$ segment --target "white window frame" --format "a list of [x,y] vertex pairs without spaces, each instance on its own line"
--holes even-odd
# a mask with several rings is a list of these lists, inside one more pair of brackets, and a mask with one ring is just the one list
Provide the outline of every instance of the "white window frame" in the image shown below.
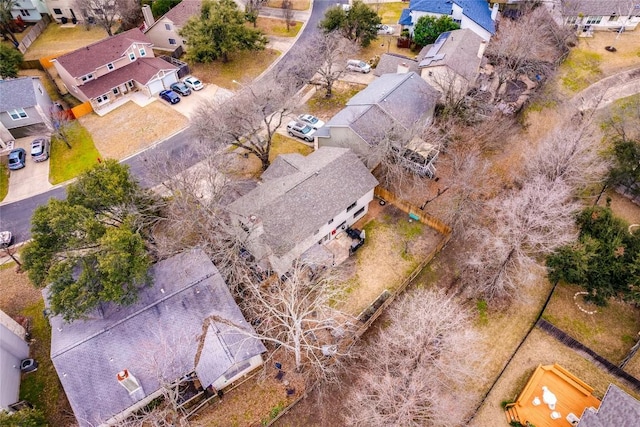
[[146,52],[144,48],[144,47],[140,48],[139,49],[139,56],[142,57],[146,56]]
[[165,28],[167,31],[171,31],[171,25],[167,23],[165,23]]
[[131,52],[130,54],[129,52],[129,58],[131,62],[132,60],[132,63],[135,59],[135,53]]
[[115,68],[114,64],[112,63],[108,63],[107,65],[107,69],[110,71],[114,70]]
[[109,99],[108,94],[104,94],[102,95],[97,97],[96,99],[98,103],[98,104],[102,104],[109,101]]
[[168,39],[169,45],[176,45],[177,43],[176,39],[172,38],[170,38]]
[[13,120],[19,120],[28,118],[28,116],[24,109],[20,108],[8,111],[7,112],[12,119]]
[[588,17],[587,18],[586,25],[596,25],[601,23],[603,17],[601,16],[590,16]]
[[134,88],[134,84],[132,80],[131,80],[127,82],[127,86],[131,89]]
[[85,75],[80,78],[82,82],[85,82],[93,79],[93,77],[94,77],[92,73],[88,73],[90,74]]

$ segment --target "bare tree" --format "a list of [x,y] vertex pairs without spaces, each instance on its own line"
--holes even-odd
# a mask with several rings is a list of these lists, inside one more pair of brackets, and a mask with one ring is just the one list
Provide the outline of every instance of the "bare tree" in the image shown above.
[[309,50],[299,60],[309,64],[309,68],[317,70],[317,72],[310,82],[325,89],[325,96],[328,98],[332,96],[334,84],[346,73],[347,60],[357,52],[358,48],[356,44],[342,36],[337,30],[329,33],[317,32],[309,43],[314,48]]
[[545,8],[534,5],[524,9],[526,10],[517,20],[501,19],[500,28],[488,46],[485,54],[489,61],[495,68],[501,82],[508,80],[515,80],[519,74],[525,74],[531,77],[549,77],[553,72],[558,64],[565,58],[569,51],[568,43],[573,36],[573,32],[565,27],[558,26]]
[[138,0],[74,0],[77,8],[81,10],[85,20],[92,19],[95,23],[101,27],[107,32],[108,36],[112,36],[115,24],[124,17],[131,15],[140,13],[140,4]]
[[303,371],[315,378],[324,378],[332,372],[332,368],[338,361],[337,356],[344,356],[348,350],[341,343],[342,338],[348,336],[353,325],[353,318],[331,307],[339,300],[342,292],[339,288],[337,278],[331,276],[326,270],[320,271],[301,265],[296,265],[287,275],[280,278],[271,277],[264,282],[254,280],[246,283],[241,308],[252,317],[258,338],[282,348],[291,353],[294,357],[296,368],[299,372]]
[[294,18],[293,5],[291,0],[283,0],[281,6],[283,13],[283,18],[285,21],[287,32],[287,34],[290,30],[290,26],[295,24]]
[[465,393],[460,392],[465,383],[474,373],[480,355],[475,348],[478,342],[477,337],[472,330],[470,317],[466,310],[450,297],[438,292],[421,289],[417,289],[393,306],[387,314],[389,322],[362,351],[363,366],[358,372],[359,378],[346,403],[349,425],[364,426],[452,426],[461,424],[465,411]]
[[212,101],[204,102],[195,113],[193,120],[195,133],[202,140],[216,147],[218,152],[230,146],[254,155],[261,161],[263,172],[270,164],[270,155],[273,137],[293,108],[293,99],[296,89],[293,79],[281,77],[268,82],[263,81],[250,85],[241,85],[242,89],[234,96],[221,103],[217,103]]
[[264,3],[264,0],[248,0],[245,4],[245,14],[247,21],[251,22],[254,28],[258,27],[257,26],[257,20]]

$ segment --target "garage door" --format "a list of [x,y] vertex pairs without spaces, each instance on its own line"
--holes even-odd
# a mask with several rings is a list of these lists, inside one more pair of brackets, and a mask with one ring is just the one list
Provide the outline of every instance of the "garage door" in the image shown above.
[[164,90],[164,88],[162,80],[155,80],[153,81],[148,83],[147,86],[149,88],[151,96],[152,95],[154,95],[158,93],[163,90]]
[[164,87],[168,89],[170,86],[172,84],[178,81],[177,74],[178,73],[172,73],[163,77],[163,79]]

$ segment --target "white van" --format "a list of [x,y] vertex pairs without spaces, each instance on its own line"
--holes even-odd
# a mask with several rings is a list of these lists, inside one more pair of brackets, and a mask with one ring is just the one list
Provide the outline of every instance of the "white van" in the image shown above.
[[347,64],[346,69],[350,71],[354,71],[364,73],[368,73],[372,70],[371,69],[370,65],[363,61],[359,60],[351,59],[352,60],[348,60]]

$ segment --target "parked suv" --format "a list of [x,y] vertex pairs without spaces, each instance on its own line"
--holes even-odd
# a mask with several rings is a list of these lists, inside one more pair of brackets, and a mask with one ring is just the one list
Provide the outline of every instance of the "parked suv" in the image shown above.
[[25,167],[26,163],[26,151],[22,148],[13,149],[9,154],[8,158],[9,164],[8,166],[10,170],[17,170]]
[[359,72],[364,73],[368,73],[372,70],[371,69],[370,65],[365,62],[360,60],[356,60],[352,59],[353,60],[348,60],[346,68],[347,70]]
[[314,135],[316,131],[310,126],[306,124],[294,121],[290,121],[287,126],[287,131],[290,136],[295,136],[311,143],[314,139]]
[[40,162],[45,161],[49,158],[50,148],[50,141],[45,138],[37,138],[32,141],[31,146],[31,158],[36,162]]
[[191,94],[191,89],[188,87],[182,82],[177,82],[170,85],[170,89],[182,96],[187,96]]

